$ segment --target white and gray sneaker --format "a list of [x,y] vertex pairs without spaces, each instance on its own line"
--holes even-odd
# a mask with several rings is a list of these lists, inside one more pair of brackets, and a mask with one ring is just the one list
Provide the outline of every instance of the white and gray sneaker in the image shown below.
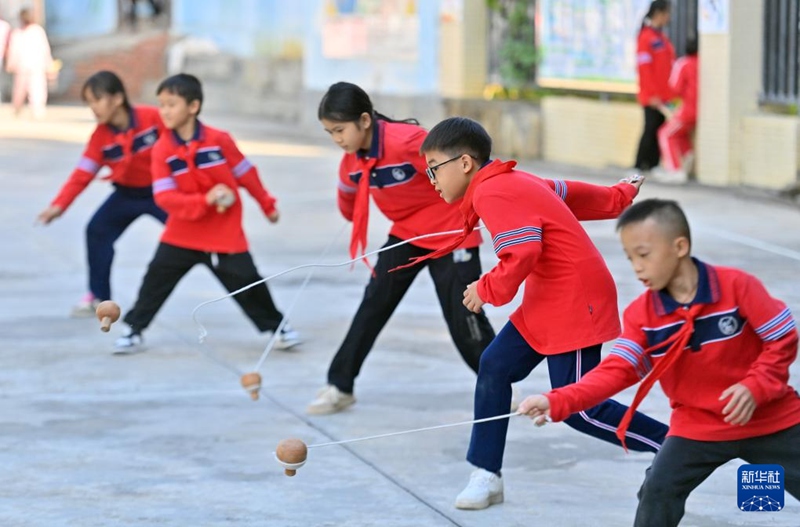
[[290,349],[302,343],[302,340],[298,332],[293,329],[288,323],[281,329],[279,337],[274,345],[275,349],[285,351]]
[[144,350],[143,338],[140,332],[134,332],[130,326],[126,326],[121,336],[115,340],[113,354],[130,354],[140,352]]
[[313,415],[326,415],[340,412],[355,403],[356,399],[353,395],[341,391],[335,386],[331,385],[327,385],[319,391],[316,398],[307,406],[307,413]]
[[75,306],[72,307],[70,317],[75,318],[88,318],[96,316],[96,309],[100,302],[100,300],[94,297],[93,293],[86,293]]
[[456,508],[467,510],[479,510],[484,509],[494,504],[498,504],[504,502],[503,485],[502,477],[494,473],[479,468],[472,472],[469,483],[465,489],[457,496],[455,504]]

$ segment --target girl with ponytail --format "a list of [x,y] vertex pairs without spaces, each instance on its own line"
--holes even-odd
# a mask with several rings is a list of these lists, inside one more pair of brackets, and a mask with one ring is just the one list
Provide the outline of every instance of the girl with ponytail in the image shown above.
[[[393,222],[386,245],[392,245],[420,235],[444,231],[461,231],[462,223],[459,207],[451,207],[441,199],[426,175],[427,164],[419,149],[428,133],[414,119],[394,120],[376,111],[367,93],[355,84],[340,82],[331,86],[320,102],[318,117],[324,129],[344,152],[339,170],[338,191],[338,206],[345,219],[353,223],[349,251],[354,258],[365,253],[370,199],[386,217]],[[354,403],[354,382],[377,337],[421,269],[427,266],[433,280],[442,310],[454,343],[470,368],[477,372],[481,354],[495,334],[484,312],[472,313],[462,304],[464,289],[482,275],[478,247],[481,241],[479,233],[475,231],[453,252],[419,265],[389,273],[391,269],[407,263],[410,258],[421,257],[453,239],[455,235],[418,240],[379,255],[363,298],[346,336],[329,368],[328,382],[308,408],[310,414],[327,414],[339,412]]]
[[81,93],[83,99],[94,115],[97,125],[76,167],[55,198],[38,216],[38,222],[48,224],[63,214],[71,204],[95,178],[101,168],[108,167],[111,172],[108,177],[115,189],[95,213],[86,228],[86,242],[89,272],[88,291],[71,312],[74,317],[94,317],[96,304],[111,299],[110,275],[115,243],[129,225],[142,215],[149,215],[164,224],[167,214],[155,204],[151,187],[151,149],[164,129],[157,107],[131,106],[122,80],[112,71],[98,71],[84,83]]

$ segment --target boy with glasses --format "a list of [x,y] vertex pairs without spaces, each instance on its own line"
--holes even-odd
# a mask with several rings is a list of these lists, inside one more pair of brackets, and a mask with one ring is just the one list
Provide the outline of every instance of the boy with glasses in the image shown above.
[[[547,359],[551,384],[554,388],[574,383],[599,363],[602,343],[616,338],[620,332],[615,284],[600,254],[578,221],[609,218],[619,214],[630,204],[643,180],[636,175],[610,188],[576,182],[548,181],[514,169],[516,162],[490,161],[491,139],[479,123],[458,116],[439,123],[429,133],[421,147],[428,165],[427,173],[436,190],[447,203],[458,202],[464,221],[463,236],[468,236],[481,219],[493,237],[493,244],[500,263],[466,288],[463,303],[471,311],[481,310],[484,304],[499,306],[511,301],[524,281],[525,289],[522,303],[482,355],[475,392],[475,420],[507,414],[511,397],[511,384],[523,380],[540,362]],[[509,419],[474,424],[467,460],[477,467],[468,485],[456,499],[457,509],[481,509],[503,501],[502,462]],[[621,444],[614,432],[628,407],[608,399],[594,407],[566,418],[565,422],[577,430],[615,444]],[[627,435],[627,444],[632,450],[657,452],[668,430],[666,425],[636,412]],[[446,245],[424,258],[434,258],[452,249]]]

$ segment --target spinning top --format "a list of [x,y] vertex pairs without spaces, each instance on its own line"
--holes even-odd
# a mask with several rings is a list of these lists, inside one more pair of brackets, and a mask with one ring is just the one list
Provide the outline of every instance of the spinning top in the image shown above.
[[285,474],[290,477],[295,475],[297,470],[305,464],[307,456],[307,445],[301,440],[292,438],[283,440],[278,443],[275,454],[276,459],[285,469]]
[[99,303],[96,309],[96,315],[101,324],[100,331],[108,332],[112,323],[116,322],[119,318],[121,313],[120,308],[114,301],[104,301]]
[[242,375],[241,380],[241,384],[244,389],[249,392],[250,395],[253,400],[258,400],[259,396],[259,391],[261,387],[262,378],[260,374],[256,372],[246,373],[247,374]]

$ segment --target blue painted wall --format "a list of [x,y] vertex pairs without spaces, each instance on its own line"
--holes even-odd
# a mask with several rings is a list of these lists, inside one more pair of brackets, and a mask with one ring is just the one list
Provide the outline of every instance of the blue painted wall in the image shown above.
[[309,16],[311,27],[306,33],[304,69],[304,81],[306,88],[323,92],[334,82],[345,80],[358,84],[370,93],[380,93],[390,95],[421,95],[438,93],[439,13],[439,0],[417,0],[420,22],[420,29],[418,39],[419,59],[415,62],[387,61],[369,61],[325,58],[322,53],[322,25],[325,0],[313,0],[314,6]]
[[202,8],[198,8],[199,0],[173,0],[172,27],[174,33],[210,39],[224,52],[243,57],[268,56],[278,56],[299,57],[302,52],[303,40],[307,25],[308,9],[316,0],[202,0]]
[[435,94],[438,90],[438,78],[439,0],[418,0],[417,5],[420,18],[420,33],[418,37],[419,60],[415,62],[389,61],[373,61],[330,59],[323,56],[321,33],[325,0],[203,0],[202,9],[198,9],[198,0],[173,0],[173,29],[176,34],[211,39],[222,51],[243,57],[278,56],[303,59],[303,74],[305,87],[312,90],[324,91],[331,83],[345,79],[360,84],[367,90],[377,93],[405,95]]
[[45,26],[50,37],[65,38],[78,38],[106,34],[116,30],[118,21],[118,9],[116,1],[104,0],[45,0]]

